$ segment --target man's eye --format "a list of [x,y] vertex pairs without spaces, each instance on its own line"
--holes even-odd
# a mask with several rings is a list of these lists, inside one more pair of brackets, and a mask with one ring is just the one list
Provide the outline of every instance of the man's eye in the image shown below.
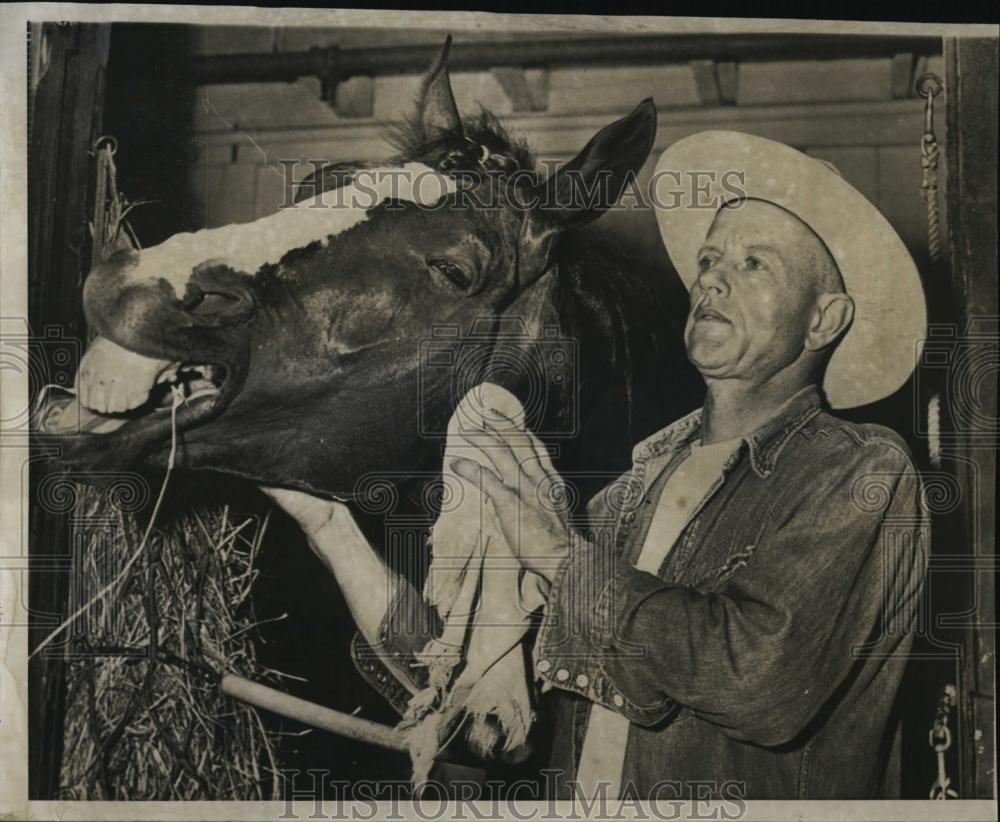
[[426,263],[446,278],[456,287],[464,291],[469,289],[472,284],[472,278],[459,266],[449,261],[438,259],[429,259]]
[[704,255],[698,259],[698,268],[699,272],[706,272],[714,263],[714,258],[710,255]]
[[747,270],[752,271],[763,270],[767,266],[762,261],[755,257],[748,257],[745,262]]

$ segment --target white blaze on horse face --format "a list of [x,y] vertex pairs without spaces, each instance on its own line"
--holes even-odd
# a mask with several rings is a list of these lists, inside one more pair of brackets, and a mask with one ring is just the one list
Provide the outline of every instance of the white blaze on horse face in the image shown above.
[[[403,166],[359,170],[351,184],[304,201],[253,222],[175,235],[157,246],[141,250],[133,267],[124,273],[129,284],[169,282],[180,299],[194,270],[203,263],[224,264],[239,272],[255,276],[264,265],[277,264],[288,252],[319,242],[325,246],[331,238],[366,221],[369,209],[390,198],[412,202],[430,208],[455,190],[455,181],[423,164],[410,163]],[[101,414],[121,414],[145,403],[156,383],[168,376],[175,377],[177,363],[145,357],[100,337],[91,344],[77,374],[78,405]]]
[[413,202],[430,208],[456,189],[454,180],[423,164],[409,163],[402,166],[365,169],[359,171],[351,184],[316,196],[252,222],[174,235],[159,245],[140,251],[137,265],[126,274],[131,285],[143,279],[155,284],[161,280],[169,282],[180,299],[195,268],[206,263],[226,265],[238,272],[255,275],[266,265],[276,264],[289,252],[318,241],[326,246],[331,238],[360,224],[368,218],[368,210],[389,198]]

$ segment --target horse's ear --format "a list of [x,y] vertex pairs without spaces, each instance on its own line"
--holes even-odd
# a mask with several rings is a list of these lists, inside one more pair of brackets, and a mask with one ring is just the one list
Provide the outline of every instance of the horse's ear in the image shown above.
[[556,171],[535,190],[541,221],[556,229],[578,227],[596,218],[619,200],[630,180],[634,179],[646,160],[654,143],[657,125],[656,108],[651,98],[647,98],[629,114],[600,130],[573,160]]
[[461,129],[461,120],[451,87],[447,62],[452,40],[448,34],[441,51],[429,69],[422,82],[417,105],[417,118],[425,138],[431,138],[437,133]]

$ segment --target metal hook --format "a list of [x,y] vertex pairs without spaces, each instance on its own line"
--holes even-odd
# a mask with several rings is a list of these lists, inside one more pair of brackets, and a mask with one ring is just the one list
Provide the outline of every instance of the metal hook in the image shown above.
[[117,153],[118,145],[116,138],[110,135],[103,135],[94,142],[93,147],[95,152],[99,151],[105,141],[109,144],[108,147],[109,153],[113,156]]
[[915,84],[915,89],[918,95],[922,97],[936,97],[943,89],[943,83],[939,77],[932,73],[927,73],[918,78]]
[[939,77],[933,74],[929,73],[921,76],[916,82],[915,87],[918,94],[925,98],[925,135],[933,135],[933,117],[934,109],[933,104],[934,98],[943,90],[943,85]]

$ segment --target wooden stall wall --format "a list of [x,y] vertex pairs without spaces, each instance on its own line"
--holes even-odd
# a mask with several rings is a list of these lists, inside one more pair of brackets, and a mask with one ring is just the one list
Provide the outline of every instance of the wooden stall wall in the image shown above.
[[950,235],[950,264],[957,301],[962,308],[951,347],[956,363],[950,397],[952,408],[950,452],[951,470],[959,477],[966,492],[961,501],[959,531],[968,579],[966,609],[951,616],[951,622],[972,627],[963,633],[959,688],[962,699],[958,707],[961,759],[961,791],[968,797],[994,798],[996,782],[996,576],[997,568],[995,507],[996,503],[997,369],[1000,364],[1000,322],[997,287],[998,40],[949,38],[945,44],[947,81],[952,97],[948,126],[953,138],[949,151],[948,206],[953,216]]
[[[29,217],[28,324],[43,357],[58,341],[80,350],[85,331],[79,294],[89,265],[89,231],[93,193],[91,148],[101,133],[106,63],[109,49],[110,25],[47,25],[31,27],[32,90],[29,144]],[[71,556],[69,513],[47,502],[42,481],[46,474],[45,456],[52,451],[33,442],[29,490],[30,510],[29,649],[34,649],[63,618],[69,586]],[[32,660],[29,666],[29,798],[52,798],[57,790],[62,746],[66,674],[57,642]],[[30,390],[37,392],[42,386],[32,383]]]

